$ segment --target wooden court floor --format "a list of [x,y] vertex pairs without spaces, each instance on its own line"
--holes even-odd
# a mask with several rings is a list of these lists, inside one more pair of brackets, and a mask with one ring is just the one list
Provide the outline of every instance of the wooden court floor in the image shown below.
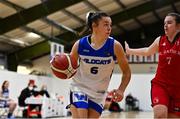
[[[102,114],[100,119],[114,119],[112,118],[117,119],[134,119],[132,118],[141,119],[153,119],[153,112],[140,112],[136,111],[128,112],[114,112],[104,111]],[[61,117],[59,118],[52,118],[55,119],[71,119],[71,117]]]
[[147,119],[145,118],[149,119],[153,119],[153,112],[141,112],[137,111],[127,112],[118,112],[120,113],[115,112],[117,113],[113,112],[114,113],[107,111],[106,111],[102,114],[101,118],[110,118],[108,119],[115,118],[126,119],[130,118],[143,119]]

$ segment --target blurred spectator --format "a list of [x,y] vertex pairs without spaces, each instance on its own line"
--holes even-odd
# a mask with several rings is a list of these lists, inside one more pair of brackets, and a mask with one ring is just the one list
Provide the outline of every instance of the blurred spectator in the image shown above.
[[130,92],[126,97],[125,99],[126,111],[130,111],[134,109],[133,108],[135,105],[134,98],[131,94]]
[[[38,87],[35,85],[35,81],[33,80],[29,80],[28,86],[24,89],[22,90],[18,99],[19,105],[19,106],[24,107],[28,106],[28,103],[27,105],[25,102],[25,100],[30,97],[35,97],[39,95],[40,94],[39,91],[33,90]],[[29,108],[32,110],[36,109],[37,110],[41,110],[41,105],[33,104],[35,105],[31,104],[33,105],[29,105],[31,107]],[[23,117],[27,117],[27,110],[26,108],[23,112]]]
[[43,84],[45,85],[42,85],[40,92],[40,95],[45,96],[49,98],[50,98],[50,96],[47,90],[47,85]]
[[127,95],[125,100],[126,110],[127,111],[138,111],[139,109],[139,100],[131,95],[131,93]]
[[38,87],[35,85],[35,81],[33,80],[29,80],[28,87],[27,87],[21,91],[19,98],[19,105],[22,106],[27,106],[27,104],[25,104],[26,97],[27,98],[32,96],[36,97],[35,96],[39,95],[39,92],[34,90],[34,88]]
[[7,117],[7,118],[11,119],[9,118],[13,119],[14,117],[13,118],[13,113],[16,107],[16,103],[11,99],[9,97],[9,88],[8,90],[9,86],[9,81],[5,80],[2,85],[1,87],[0,94],[0,106],[3,108],[9,107],[9,111]]

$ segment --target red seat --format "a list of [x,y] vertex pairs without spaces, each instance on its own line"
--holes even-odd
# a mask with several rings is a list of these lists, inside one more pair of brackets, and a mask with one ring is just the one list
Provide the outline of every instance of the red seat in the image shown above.
[[41,111],[34,109],[35,110],[31,110],[30,105],[28,105],[27,114],[28,119],[30,116],[31,118],[31,115],[35,114],[38,115],[36,116],[41,115]]

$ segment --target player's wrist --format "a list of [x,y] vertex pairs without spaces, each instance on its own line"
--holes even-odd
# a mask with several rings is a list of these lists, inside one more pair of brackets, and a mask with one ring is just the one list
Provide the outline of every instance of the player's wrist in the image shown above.
[[124,91],[121,89],[117,89],[116,92],[117,93],[120,95],[124,95]]

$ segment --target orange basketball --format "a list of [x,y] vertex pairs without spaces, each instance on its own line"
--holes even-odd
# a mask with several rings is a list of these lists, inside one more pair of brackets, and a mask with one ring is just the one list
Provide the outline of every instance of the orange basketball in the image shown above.
[[68,79],[72,77],[76,72],[76,70],[78,66],[77,61],[70,55],[65,53],[62,53],[55,55],[51,61],[50,60],[51,66],[51,68],[55,76],[61,79]]

